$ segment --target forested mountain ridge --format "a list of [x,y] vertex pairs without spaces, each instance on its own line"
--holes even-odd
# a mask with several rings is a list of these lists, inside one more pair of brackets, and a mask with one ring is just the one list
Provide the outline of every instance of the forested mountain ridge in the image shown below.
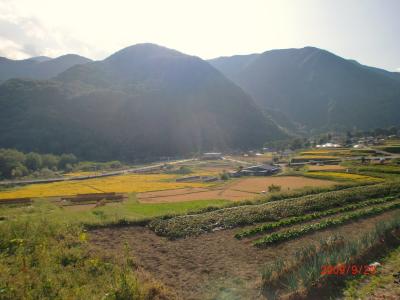
[[248,95],[209,64],[199,58],[183,54],[177,51],[151,44],[140,44],[123,49],[104,60],[75,66],[62,73],[52,80],[40,81],[14,79],[0,85],[0,147],[17,148],[26,151],[34,151],[46,153],[74,153],[80,157],[96,160],[118,159],[129,160],[146,157],[171,156],[212,150],[245,149],[262,146],[267,140],[281,138],[286,135],[265,115]]
[[312,47],[306,47],[299,49],[285,49],[268,51],[261,54],[256,54],[217,58],[209,61],[214,66],[249,93],[260,106],[269,109],[279,110],[291,120],[304,126],[308,129],[327,130],[334,128],[343,130],[352,128],[367,129],[396,125],[400,123],[398,112],[400,108],[400,73],[390,72],[381,69],[364,66],[354,61],[345,59],[324,50]]
[[3,81],[14,78],[35,79],[49,79],[57,75],[73,66],[86,63],[91,61],[90,59],[74,54],[68,54],[53,59],[45,56],[33,57],[29,59],[19,60],[14,60],[3,57],[0,57],[0,82]]

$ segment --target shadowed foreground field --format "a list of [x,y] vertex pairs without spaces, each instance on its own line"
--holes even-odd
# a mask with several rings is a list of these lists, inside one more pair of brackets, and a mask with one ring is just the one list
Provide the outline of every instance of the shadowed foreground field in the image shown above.
[[94,252],[99,255],[104,255],[109,258],[117,258],[127,243],[131,254],[144,269],[149,271],[154,277],[176,291],[182,299],[262,299],[262,272],[264,265],[279,258],[294,259],[294,253],[307,245],[316,244],[322,239],[326,239],[333,234],[342,235],[350,240],[370,230],[380,221],[390,219],[394,213],[387,213],[382,215],[338,228],[317,233],[264,249],[255,248],[250,241],[241,241],[233,238],[238,229],[220,231],[199,236],[173,241],[158,236],[148,229],[141,227],[102,229],[92,231],[89,238]]

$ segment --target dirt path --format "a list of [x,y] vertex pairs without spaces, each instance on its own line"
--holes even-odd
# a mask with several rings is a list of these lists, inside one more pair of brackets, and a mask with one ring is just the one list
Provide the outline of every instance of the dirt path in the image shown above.
[[[233,237],[236,232],[242,229],[226,230],[173,241],[158,236],[148,229],[141,227],[126,227],[124,228],[108,228],[95,230],[90,232],[91,248],[100,255],[121,259],[125,243],[129,245],[132,254],[136,259],[139,265],[179,294],[184,300],[195,299],[263,299],[260,293],[261,271],[264,264],[270,262],[278,257],[289,259],[296,250],[310,243],[316,243],[333,233],[329,230],[309,235],[299,239],[262,249],[252,246],[251,241],[238,240]],[[350,239],[371,229],[378,221],[390,218],[393,212],[385,214],[333,229],[333,231]]]

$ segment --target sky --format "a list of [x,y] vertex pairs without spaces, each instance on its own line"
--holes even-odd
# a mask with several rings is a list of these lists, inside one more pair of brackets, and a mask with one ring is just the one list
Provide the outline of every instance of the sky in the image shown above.
[[0,0],[0,55],[17,60],[40,55],[55,57],[68,53],[76,53],[96,60],[103,59],[119,49],[138,43],[149,42],[154,43],[205,59],[240,54],[258,53],[273,49],[313,46],[325,49],[343,57],[354,59],[364,64],[382,68],[392,71],[400,71],[400,0],[196,0],[52,0]]

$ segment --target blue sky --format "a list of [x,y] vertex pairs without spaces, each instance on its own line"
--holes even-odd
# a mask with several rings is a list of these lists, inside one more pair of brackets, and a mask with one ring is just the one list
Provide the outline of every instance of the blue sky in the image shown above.
[[155,43],[206,59],[221,56],[259,52],[280,48],[298,48],[306,46],[313,46],[322,48],[344,57],[355,59],[361,63],[400,72],[400,0],[228,0],[148,0],[144,1],[128,0],[99,1],[91,0],[0,0],[0,55],[18,59],[40,55],[55,57],[67,53],[76,53],[95,59],[101,59],[124,47],[138,43],[147,42]]

